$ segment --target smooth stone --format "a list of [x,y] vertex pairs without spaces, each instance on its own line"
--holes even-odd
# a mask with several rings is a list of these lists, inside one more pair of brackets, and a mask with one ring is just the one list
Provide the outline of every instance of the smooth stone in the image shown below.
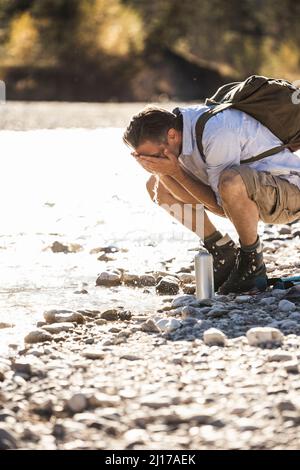
[[86,350],[82,351],[81,355],[86,358],[89,359],[95,360],[99,359],[103,360],[105,357],[106,356],[104,352],[100,350],[101,351],[94,349],[89,349],[91,350]]
[[293,358],[292,354],[287,353],[283,352],[272,352],[274,353],[270,353],[268,357],[268,362],[280,362],[289,361],[293,359]]
[[275,328],[265,327],[255,327],[247,331],[246,336],[248,341],[251,346],[257,346],[261,344],[268,343],[275,343],[282,344],[284,337],[282,332]]
[[236,302],[239,303],[248,303],[251,299],[252,301],[253,297],[249,295],[240,295],[242,296],[237,296],[235,299]]
[[34,330],[27,334],[24,339],[25,343],[32,344],[41,342],[52,341],[52,335],[49,333],[41,329],[36,329],[38,330]]
[[213,318],[218,318],[228,314],[230,311],[228,310],[216,307],[211,309],[210,310],[207,315],[208,317]]
[[191,317],[198,318],[203,318],[209,311],[210,313],[211,308],[209,307],[198,308],[190,306],[186,306],[182,308],[181,313],[182,319],[187,319]]
[[136,355],[130,354],[125,354],[121,356],[120,359],[123,359],[131,361],[141,360],[142,358]]
[[121,273],[119,272],[113,272],[105,271],[101,273],[100,273],[96,280],[96,286],[107,286],[105,287],[117,286],[121,284]]
[[99,325],[97,326],[102,326],[106,324],[107,324],[107,320],[106,320],[102,318],[98,318],[100,319],[96,319],[94,322],[94,324]]
[[66,323],[71,322],[81,324],[85,323],[85,319],[83,315],[77,312],[66,310],[51,310],[49,311],[45,311],[44,314],[44,318],[46,322],[51,324],[56,323]]
[[227,339],[226,335],[220,330],[219,330],[215,328],[210,328],[204,332],[203,335],[203,339],[205,344],[209,346],[214,346],[212,345],[221,346],[225,346]]
[[66,407],[72,411],[72,412],[77,413],[84,411],[87,407],[88,406],[88,402],[87,398],[84,394],[80,393],[76,393],[78,394],[74,394],[68,401],[67,400]]
[[176,330],[182,326],[182,322],[179,320],[173,317],[170,317],[168,320],[167,328],[166,330],[167,332],[171,332]]
[[171,304],[171,307],[174,308],[183,307],[195,301],[195,296],[193,295],[181,295],[179,296],[174,298]]
[[167,331],[169,320],[168,318],[162,318],[156,321],[157,328],[158,327],[161,331]]
[[293,311],[297,308],[296,307],[294,303],[284,299],[280,301],[278,305],[279,310],[283,312],[288,312]]
[[280,327],[281,329],[294,330],[300,326],[294,321],[290,319],[288,319],[280,322]]
[[74,328],[74,323],[68,322],[64,322],[60,323],[53,323],[49,325],[43,326],[42,327],[44,330],[52,334],[56,334],[61,332],[64,331],[68,331]]

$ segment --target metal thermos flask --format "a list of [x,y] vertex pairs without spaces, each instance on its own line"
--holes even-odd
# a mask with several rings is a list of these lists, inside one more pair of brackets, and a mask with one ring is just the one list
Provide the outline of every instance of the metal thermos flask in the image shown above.
[[199,300],[206,299],[210,299],[214,297],[214,283],[213,262],[213,258],[211,254],[206,250],[201,248],[199,252],[196,254],[194,262],[195,262],[195,269],[196,291],[196,298]]

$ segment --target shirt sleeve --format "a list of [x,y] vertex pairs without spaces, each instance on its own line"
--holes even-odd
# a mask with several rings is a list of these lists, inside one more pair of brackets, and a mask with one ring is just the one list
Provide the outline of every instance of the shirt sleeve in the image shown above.
[[225,127],[217,129],[205,129],[203,135],[203,149],[206,161],[207,169],[208,181],[216,196],[218,204],[222,206],[222,205],[218,189],[219,178],[222,171],[235,165],[239,165],[241,157],[241,144],[239,134],[231,128],[223,128]]

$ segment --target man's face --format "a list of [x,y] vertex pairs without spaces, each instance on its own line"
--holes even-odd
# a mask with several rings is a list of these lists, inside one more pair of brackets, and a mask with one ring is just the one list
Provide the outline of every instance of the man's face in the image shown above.
[[139,145],[135,150],[137,154],[146,156],[165,157],[164,152],[166,149],[173,153],[177,158],[180,154],[181,150],[182,137],[181,132],[177,131],[174,129],[169,129],[166,139],[165,143],[156,142],[148,140]]

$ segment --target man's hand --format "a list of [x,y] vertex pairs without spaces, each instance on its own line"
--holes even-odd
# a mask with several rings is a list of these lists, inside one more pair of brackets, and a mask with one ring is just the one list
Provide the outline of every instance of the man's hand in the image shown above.
[[179,164],[178,159],[173,153],[166,149],[165,148],[163,157],[152,157],[138,154],[134,151],[132,154],[138,163],[147,171],[151,173],[156,174],[163,176],[167,175],[168,176],[172,176],[175,180],[177,176],[182,174],[182,170]]

